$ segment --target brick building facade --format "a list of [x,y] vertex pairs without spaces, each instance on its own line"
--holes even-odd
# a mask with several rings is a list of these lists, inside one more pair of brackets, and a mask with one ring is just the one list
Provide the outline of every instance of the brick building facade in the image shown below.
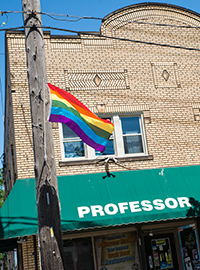
[[[164,179],[162,183],[158,182],[153,189],[158,189],[158,194],[166,194],[165,206],[172,210],[176,208],[176,200],[183,209],[189,202],[184,205],[179,194],[182,185],[197,190],[198,176],[200,149],[200,105],[199,74],[200,36],[199,32],[200,15],[180,7],[165,4],[145,3],[126,7],[109,14],[103,19],[100,32],[92,33],[84,33],[74,36],[54,36],[49,32],[44,33],[47,74],[48,82],[70,92],[94,112],[103,118],[109,118],[115,123],[115,131],[106,155],[100,155],[82,144],[76,136],[68,136],[69,132],[61,124],[53,123],[52,126],[57,175],[61,178],[87,174],[93,176],[97,174],[103,177],[104,181],[121,177],[122,182],[126,180],[126,172],[148,172],[147,179],[137,179],[143,187],[144,195],[150,192],[145,181],[154,183],[150,172],[155,172]],[[170,216],[166,213],[158,218],[132,220],[116,223],[117,227],[105,229],[103,225],[89,226],[77,233],[77,227],[63,234],[65,255],[72,264],[68,269],[81,269],[80,266],[74,266],[74,261],[72,249],[78,241],[81,246],[85,240],[85,253],[89,253],[90,243],[94,260],[88,258],[87,269],[113,269],[110,264],[132,269],[162,269],[199,269],[198,241],[198,218],[186,216]],[[29,95],[26,67],[25,41],[23,32],[6,32],[7,73],[5,128],[5,160],[4,175],[7,197],[18,179],[27,179],[34,178],[34,163]],[[115,251],[119,248],[124,248],[127,253],[114,255],[112,251],[104,251],[102,243],[108,243],[112,237],[120,237],[122,233],[126,239],[134,239],[135,246],[115,246]],[[166,184],[168,180],[164,173],[174,169],[174,192],[177,196],[175,201]],[[140,208],[132,205],[131,212],[152,211],[147,195]],[[186,250],[183,239],[188,233],[193,236],[194,247],[191,252]],[[25,263],[24,250],[25,244],[23,242],[21,254]],[[153,201],[151,205],[161,207],[162,203]],[[97,246],[103,248],[101,261]],[[191,193],[189,197],[198,201],[198,197]],[[103,213],[93,209],[93,216]],[[36,269],[35,266],[27,268],[24,263],[23,269]],[[84,215],[86,209],[79,213],[79,218]],[[121,213],[126,210],[127,204],[122,207]],[[111,210],[103,211],[114,215]],[[119,261],[110,262],[112,257]],[[186,178],[187,169],[191,169]],[[145,257],[145,264],[140,263]],[[192,268],[187,268],[190,263]]]

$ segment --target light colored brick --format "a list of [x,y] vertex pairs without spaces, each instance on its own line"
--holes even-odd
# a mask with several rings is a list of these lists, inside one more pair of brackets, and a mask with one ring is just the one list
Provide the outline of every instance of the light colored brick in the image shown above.
[[[110,170],[115,171],[153,168],[195,165],[199,164],[200,148],[200,134],[199,121],[200,97],[199,84],[200,64],[199,51],[183,49],[188,48],[200,49],[200,39],[199,30],[158,25],[134,23],[130,21],[161,24],[200,26],[200,17],[188,11],[171,6],[149,5],[145,9],[137,5],[120,11],[120,17],[118,13],[107,17],[101,27],[101,34],[126,39],[169,45],[165,47],[157,45],[151,45],[127,41],[108,39],[84,35],[68,37],[55,37],[45,33],[45,44],[47,75],[49,82],[64,89],[70,86],[70,92],[86,105],[94,110],[99,102],[105,103],[108,111],[121,110],[123,106],[134,108],[141,107],[145,118],[145,129],[149,155],[153,155],[153,160],[128,162],[123,162],[123,168],[115,164],[110,164]],[[8,32],[6,37],[10,63],[10,77],[11,89],[16,91],[10,95],[10,101],[13,106],[13,124],[11,119],[10,126],[14,125],[14,132],[16,155],[17,177],[21,178],[34,177],[34,165],[28,84],[26,69],[24,34],[19,32]],[[117,87],[117,80],[108,80],[105,87],[73,87],[72,82],[69,84],[67,75],[75,73],[79,74],[83,72],[87,75],[94,73],[116,74],[124,71],[126,69],[126,80],[123,84],[130,87]],[[96,166],[92,164],[58,167],[61,160],[61,153],[59,137],[59,129],[54,127],[53,134],[57,175],[62,175],[101,172],[105,172],[105,166]],[[170,81],[165,81],[161,73],[166,69],[170,74]],[[7,104],[8,114],[11,113]],[[176,48],[172,46],[179,46],[182,48]]]

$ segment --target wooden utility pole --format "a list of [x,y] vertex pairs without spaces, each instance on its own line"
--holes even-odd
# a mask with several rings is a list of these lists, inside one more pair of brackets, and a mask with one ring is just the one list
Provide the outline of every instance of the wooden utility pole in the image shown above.
[[34,166],[37,195],[38,223],[38,231],[42,270],[60,270],[64,269],[63,256],[63,250],[61,230],[59,201],[58,192],[55,161],[51,123],[47,121],[47,116],[50,109],[49,95],[46,85],[46,70],[43,33],[41,15],[40,0],[22,0],[24,16],[25,38],[27,61],[27,72],[29,87],[32,123],[34,156],[35,168]]

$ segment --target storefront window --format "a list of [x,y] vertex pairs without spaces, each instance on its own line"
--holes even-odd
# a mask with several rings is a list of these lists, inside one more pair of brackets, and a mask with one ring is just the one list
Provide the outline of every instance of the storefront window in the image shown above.
[[194,224],[192,225],[181,227],[179,229],[179,236],[181,248],[183,264],[185,270],[200,270],[200,264],[199,249],[196,234],[196,229]]
[[144,237],[145,248],[147,267],[148,270],[176,270],[180,269],[179,266],[177,259],[176,247],[175,242],[174,233],[159,233],[161,234],[153,233],[152,232],[150,233]]
[[63,241],[64,255],[64,257],[66,269],[71,270],[94,270],[93,254],[92,249],[92,245],[91,238],[79,238],[81,239],[77,239],[65,240]]
[[160,239],[155,239],[151,240],[151,242],[153,253],[153,257],[154,261],[155,269],[172,269],[173,267],[172,253],[171,252],[170,239],[168,238],[164,238]]
[[101,236],[95,238],[95,245],[97,260],[98,267],[96,268],[99,270],[104,270],[127,269],[139,269],[139,261],[137,249],[136,235],[135,232],[129,232],[127,233],[115,234],[111,235]]

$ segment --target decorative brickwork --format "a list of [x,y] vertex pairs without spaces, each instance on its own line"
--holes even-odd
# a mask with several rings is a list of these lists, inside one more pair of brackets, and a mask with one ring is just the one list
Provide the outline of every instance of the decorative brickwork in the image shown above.
[[151,64],[153,73],[154,81],[155,88],[162,87],[181,87],[178,77],[177,68],[177,64],[175,63],[153,63]]
[[145,111],[149,111],[149,106],[145,104],[146,105],[138,105],[134,106],[130,105],[118,106],[108,106],[104,105],[104,110],[99,109],[98,104],[96,105],[98,106],[92,107],[90,108],[92,112],[93,112],[97,114],[102,114],[100,113],[107,114],[125,114],[141,112]]
[[94,47],[98,46],[105,47],[105,48],[112,47],[113,45],[113,40],[111,39],[100,37],[93,36],[87,35],[81,35],[81,38],[84,46]]
[[101,71],[69,71],[69,70],[65,72],[66,84],[66,89],[75,90],[82,89],[80,90],[87,89],[91,90],[96,89],[119,89],[125,89],[129,87],[128,85],[127,74],[127,70],[121,72],[115,71],[107,71],[109,72]]
[[81,50],[82,45],[81,44],[81,40],[76,40],[76,39],[72,41],[70,40],[62,39],[58,39],[59,38],[55,39],[52,39],[50,45],[51,43],[51,50],[56,52],[56,51],[58,52],[72,50],[74,51]]

